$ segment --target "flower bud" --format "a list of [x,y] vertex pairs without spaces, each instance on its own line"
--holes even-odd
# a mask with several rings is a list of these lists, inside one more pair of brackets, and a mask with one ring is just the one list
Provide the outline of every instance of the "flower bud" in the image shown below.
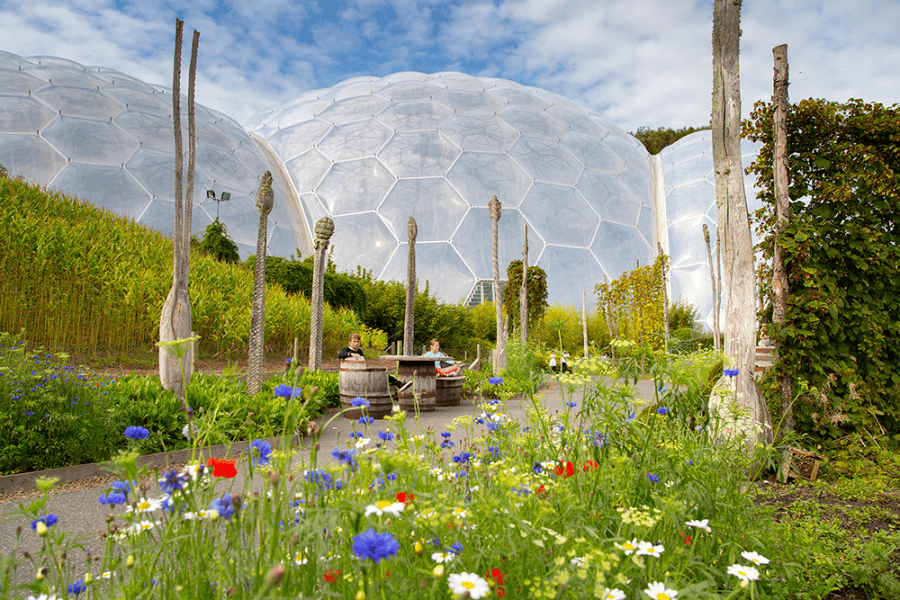
[[48,529],[46,525],[45,525],[43,521],[38,521],[35,530],[39,536],[46,536]]
[[280,584],[285,574],[285,567],[279,564],[273,567],[269,571],[265,577],[265,586],[268,588],[274,587]]
[[363,590],[359,590],[356,595],[356,600],[366,600],[366,595],[364,591]]
[[134,555],[128,555],[127,559],[126,560],[126,567],[130,568],[134,566],[135,562],[135,558]]

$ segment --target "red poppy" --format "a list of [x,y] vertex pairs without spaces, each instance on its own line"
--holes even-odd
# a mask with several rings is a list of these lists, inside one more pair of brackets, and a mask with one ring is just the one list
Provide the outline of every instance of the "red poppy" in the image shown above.
[[398,502],[405,503],[413,501],[416,497],[411,493],[399,492],[396,496]]
[[498,587],[497,590],[497,597],[500,598],[505,597],[506,593],[504,589],[502,587]]
[[336,583],[340,575],[340,570],[327,570],[324,574],[324,579],[326,583]]
[[505,590],[501,587],[505,576],[499,568],[492,568],[487,574],[487,578],[493,580],[497,587],[497,597],[503,597],[506,595]]
[[691,540],[692,536],[686,535],[684,533],[679,531],[678,534],[683,537],[684,541],[686,545],[689,545],[693,544]]
[[556,472],[557,476],[570,477],[574,475],[574,464],[570,461],[561,462],[559,466],[556,468]]
[[599,464],[595,461],[589,459],[583,466],[582,470],[585,472],[599,470]]
[[227,460],[223,459],[209,458],[206,464],[213,467],[213,477],[234,478],[237,474],[235,466],[236,460]]
[[535,492],[536,495],[542,496],[546,496],[547,492],[546,488],[542,483],[537,489]]

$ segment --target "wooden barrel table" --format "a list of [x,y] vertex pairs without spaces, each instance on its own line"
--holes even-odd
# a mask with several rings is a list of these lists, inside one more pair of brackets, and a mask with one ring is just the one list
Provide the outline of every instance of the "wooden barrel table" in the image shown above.
[[461,376],[439,377],[436,378],[436,407],[445,407],[460,406],[462,395],[462,387],[466,377]]
[[408,412],[430,412],[435,410],[436,390],[435,378],[436,374],[434,357],[389,355],[380,357],[383,360],[396,360],[398,364],[397,378],[403,382],[413,381],[413,385],[399,393],[399,406],[401,410]]
[[[339,372],[339,390],[342,407],[346,410],[342,413],[345,418],[357,419],[364,414],[376,418],[382,418],[390,414],[392,410],[392,400],[388,383],[387,374],[384,367],[372,366],[367,365],[365,361],[342,360]],[[351,402],[356,397],[365,398],[371,404],[367,409],[352,407]]]

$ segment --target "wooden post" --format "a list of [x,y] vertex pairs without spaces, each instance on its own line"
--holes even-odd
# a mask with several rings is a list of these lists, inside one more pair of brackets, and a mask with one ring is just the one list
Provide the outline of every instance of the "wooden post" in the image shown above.
[[586,288],[583,288],[583,297],[582,318],[583,324],[583,345],[584,357],[588,359],[589,353],[588,336],[587,329],[586,306]]
[[[199,344],[199,339],[193,339],[191,343],[191,350],[190,357],[191,365],[190,372],[194,373],[198,371],[199,352],[198,350]],[[197,332],[191,331],[191,338],[197,338],[198,336]]]
[[[785,309],[789,293],[789,284],[784,262],[784,252],[779,240],[790,220],[790,207],[787,144],[788,72],[787,45],[783,44],[774,48],[774,84],[773,103],[775,108],[774,121],[774,158],[775,231],[773,287],[774,299],[773,321],[779,329],[783,326]],[[782,378],[782,409],[784,417],[782,427],[788,431],[793,431],[794,423],[791,406],[792,394],[792,380],[787,375]],[[780,360],[780,336],[776,335],[773,339],[775,361]]]
[[526,224],[525,229],[525,239],[523,248],[522,271],[522,284],[520,290],[520,338],[523,349],[527,347],[528,329],[528,306],[527,293],[528,289],[527,284],[528,262],[528,228]]
[[415,296],[417,289],[416,267],[415,244],[417,233],[417,224],[411,215],[407,222],[409,247],[408,254],[405,314],[404,325],[404,336],[403,343],[407,351],[414,351],[414,318]]
[[703,234],[707,249],[710,274],[712,289],[713,315],[713,324],[714,349],[717,353],[720,349],[719,314],[719,309],[717,289],[717,282],[716,273],[714,267],[711,249],[711,242],[708,227],[705,223],[702,226]]
[[501,204],[495,194],[489,203],[490,215],[492,219],[492,233],[493,241],[492,248],[493,270],[493,292],[496,311],[496,346],[492,363],[493,373],[498,374],[506,368],[505,335],[502,316],[502,295],[500,291],[498,239],[498,223],[501,216]]
[[310,305],[311,305],[309,367],[309,372],[316,372],[321,368],[324,318],[324,279],[329,241],[334,231],[334,221],[329,217],[323,217],[316,224],[315,229],[316,237],[314,248],[313,278]]
[[[664,319],[664,351],[667,352],[668,346],[668,340],[670,336],[669,315],[669,308],[666,281],[666,269],[664,265],[660,265],[661,272]],[[658,255],[662,257],[663,253],[661,243],[657,242],[658,251]]]
[[299,354],[299,338],[295,337],[293,341],[292,366],[298,366]]

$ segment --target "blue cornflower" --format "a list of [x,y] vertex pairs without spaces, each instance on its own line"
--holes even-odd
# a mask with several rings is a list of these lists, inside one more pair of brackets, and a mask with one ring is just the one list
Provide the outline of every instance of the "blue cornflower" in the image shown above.
[[397,477],[396,473],[391,472],[386,475],[386,479],[389,481],[396,481]]
[[577,407],[577,403],[575,402],[566,402],[566,406],[572,408]]
[[461,554],[463,551],[463,547],[459,541],[457,541],[449,548],[449,552],[450,552],[457,555]]
[[503,378],[501,377],[491,377],[488,379],[488,383],[492,385],[498,385],[503,383]]
[[448,431],[444,431],[446,432],[442,432],[440,435],[445,438],[450,438],[452,434]]
[[113,506],[123,504],[127,501],[124,493],[115,491],[100,495],[98,500],[100,504]]
[[343,450],[336,447],[331,453],[333,457],[337,460],[342,463],[346,463],[352,467],[355,463],[355,459],[356,449],[347,449]]
[[739,369],[723,369],[723,374],[730,377],[734,377],[738,375],[739,373]]
[[463,464],[467,462],[471,457],[471,453],[464,451],[459,454],[452,457],[453,463]]
[[68,586],[67,591],[70,594],[75,594],[76,598],[81,593],[86,591],[87,587],[83,580],[79,580]]
[[110,487],[115,490],[120,491],[127,495],[134,486],[135,488],[137,484],[134,480],[130,482],[126,480],[124,481],[119,480],[112,483]]
[[517,485],[510,490],[520,496],[528,495],[531,493],[529,489],[523,485],[519,486]]
[[300,396],[302,389],[298,387],[293,389],[291,386],[282,383],[275,387],[273,391],[274,395],[288,399]]
[[369,416],[360,416],[358,421],[360,424],[367,425],[371,424],[374,422],[374,418]]
[[358,535],[353,540],[352,549],[355,555],[364,560],[368,559],[373,561],[377,564],[384,559],[396,555],[399,549],[399,544],[393,536],[389,533],[377,533],[374,529],[370,528],[369,530]]
[[393,434],[390,432],[383,431],[379,431],[378,435],[381,440],[386,442],[388,441],[392,441],[394,438]]
[[598,433],[594,438],[592,444],[597,447],[602,447],[608,443],[608,437],[602,433]]
[[227,520],[231,519],[234,513],[234,504],[233,506],[231,495],[226,492],[219,498],[215,499],[210,503],[209,508],[217,510],[219,517]]
[[486,425],[489,431],[494,432],[500,427],[500,424],[496,422],[492,421],[488,422]]
[[125,437],[136,440],[141,440],[146,439],[149,435],[149,430],[143,427],[137,426],[127,426],[124,432]]
[[23,413],[28,416],[33,416],[34,414],[35,413],[30,411],[24,410],[23,409]]
[[253,462],[254,466],[259,466],[269,464],[272,447],[269,443],[263,440],[254,440],[251,444],[251,454],[253,457]]
[[659,481],[659,476],[656,475],[651,473],[648,473],[648,478],[649,482],[654,483],[658,483]]
[[658,407],[657,410],[657,414],[661,415],[665,415],[668,414],[669,410],[667,407]]
[[539,474],[542,473],[543,469],[542,464],[539,462],[535,462],[532,469],[535,474]]
[[480,417],[476,417],[475,420],[476,423],[484,425],[483,424],[485,423],[484,419]]
[[688,459],[685,461],[692,466],[694,466],[694,462],[692,460]]
[[169,470],[171,471],[164,472],[162,477],[159,481],[160,490],[167,495],[172,495],[175,491],[179,491],[184,488],[185,480],[181,477],[175,469]]
[[495,458],[499,458],[499,447],[497,446],[488,446],[487,451],[488,449],[488,452],[492,453]]
[[58,517],[53,514],[48,514],[44,516],[32,521],[30,525],[32,530],[36,530],[38,522],[42,522],[48,528],[53,526],[58,523]]
[[440,548],[441,546],[441,541],[439,537],[434,537],[431,541],[432,546],[435,548]]
[[633,422],[636,418],[636,413],[632,413],[626,418],[626,422]]
[[305,477],[308,482],[316,484],[326,489],[332,489],[334,486],[334,480],[330,473],[327,472],[322,469],[318,469],[306,472]]
[[351,400],[351,406],[356,407],[370,407],[370,402],[366,398],[360,397],[356,397]]
[[455,443],[448,439],[442,442],[441,447],[442,448],[450,448],[454,447]]
[[349,433],[348,432],[348,437],[353,438],[361,438],[365,436],[360,432],[357,432],[353,431]]

